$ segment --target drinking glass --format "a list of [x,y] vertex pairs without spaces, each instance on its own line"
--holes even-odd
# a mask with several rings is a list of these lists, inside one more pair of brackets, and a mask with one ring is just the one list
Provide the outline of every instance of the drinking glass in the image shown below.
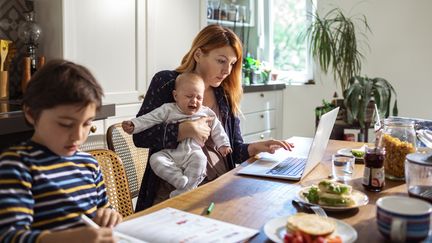
[[355,157],[353,156],[342,155],[338,154],[334,154],[332,157],[332,174],[334,179],[338,181],[342,181],[343,182],[351,180],[354,169]]

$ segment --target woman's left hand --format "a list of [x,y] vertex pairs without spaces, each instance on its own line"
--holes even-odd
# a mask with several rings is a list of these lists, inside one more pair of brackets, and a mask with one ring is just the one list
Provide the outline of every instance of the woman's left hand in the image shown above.
[[102,227],[111,227],[111,228],[122,222],[122,216],[116,211],[110,208],[100,208],[96,211],[96,215],[93,219],[93,221]]
[[251,143],[248,147],[248,152],[250,156],[253,156],[261,152],[267,152],[273,154],[276,150],[280,148],[284,148],[285,150],[289,150],[291,151],[294,146],[294,144],[286,141],[280,140],[276,140],[270,139],[272,140],[268,140]]

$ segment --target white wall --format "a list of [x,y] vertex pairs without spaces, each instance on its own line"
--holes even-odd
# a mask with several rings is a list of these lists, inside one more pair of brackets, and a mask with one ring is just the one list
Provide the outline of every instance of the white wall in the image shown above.
[[[373,33],[369,35],[370,52],[365,53],[366,58],[363,63],[362,74],[369,77],[381,77],[390,81],[396,90],[398,97],[399,116],[415,117],[426,119],[432,119],[432,109],[430,100],[432,87],[432,16],[429,12],[432,8],[432,0],[422,0],[411,1],[403,0],[371,0],[367,1],[351,0],[318,0],[318,11],[328,10],[335,6],[339,6],[344,9],[347,14],[349,10],[353,14],[365,14]],[[313,86],[289,86],[284,93],[284,125],[283,134],[285,138],[293,135],[312,136],[315,128],[314,108],[320,105],[322,99],[331,100],[333,92],[336,90],[332,77],[318,74],[315,78],[318,84]]]

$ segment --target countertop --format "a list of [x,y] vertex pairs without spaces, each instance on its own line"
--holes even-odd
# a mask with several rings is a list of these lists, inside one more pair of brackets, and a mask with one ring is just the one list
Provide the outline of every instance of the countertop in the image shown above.
[[243,88],[243,92],[245,93],[256,92],[271,91],[282,90],[286,88],[286,84],[282,82],[269,82],[271,83],[264,84],[260,84],[244,85]]
[[[24,117],[21,107],[17,102],[11,101],[10,102],[6,101],[0,101],[0,135],[10,134],[15,133],[26,132],[34,129],[26,123]],[[99,112],[97,112],[95,120],[100,120],[115,115],[115,104],[103,104]]]

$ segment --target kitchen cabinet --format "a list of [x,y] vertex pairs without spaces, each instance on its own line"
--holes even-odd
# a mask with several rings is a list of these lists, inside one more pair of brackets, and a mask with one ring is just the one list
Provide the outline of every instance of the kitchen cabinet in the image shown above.
[[243,115],[240,119],[240,124],[243,138],[245,142],[250,142],[258,140],[263,140],[273,138],[278,139],[282,139],[283,99],[283,89],[279,90],[263,91],[248,92],[244,94],[241,104],[241,108]]
[[[38,23],[41,27],[43,32],[39,48],[39,52],[47,57],[47,60],[58,58],[67,59],[88,67],[102,86],[105,94],[104,103],[116,104],[116,116],[99,122],[97,133],[105,133],[108,127],[112,124],[135,116],[140,108],[143,97],[154,74],[160,70],[175,69],[190,46],[191,42],[202,26],[200,21],[202,16],[200,12],[201,0],[176,1],[168,0],[108,0],[55,0],[39,0],[34,3]],[[177,26],[187,26],[180,31]],[[176,24],[173,23],[170,19],[175,19]]]

